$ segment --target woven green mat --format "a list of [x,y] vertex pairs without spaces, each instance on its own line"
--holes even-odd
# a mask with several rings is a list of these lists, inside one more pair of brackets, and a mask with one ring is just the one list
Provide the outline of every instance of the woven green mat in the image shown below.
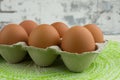
[[59,57],[55,62],[54,63],[54,64],[48,67],[42,67],[35,65],[31,59],[27,59],[24,61],[20,63],[16,64],[10,64],[5,61],[1,56],[0,59],[0,80],[120,80],[120,42],[112,41],[108,41],[108,43],[104,50],[102,52],[95,60],[90,66],[91,67],[87,68],[84,72],[79,73],[75,73],[71,72],[67,69]]

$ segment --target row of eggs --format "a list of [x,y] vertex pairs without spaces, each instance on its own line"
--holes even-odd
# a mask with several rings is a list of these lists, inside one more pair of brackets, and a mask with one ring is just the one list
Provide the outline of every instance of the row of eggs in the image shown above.
[[57,22],[50,24],[41,24],[39,25],[35,22],[31,20],[25,20],[18,25],[18,24],[9,24],[3,27],[3,28],[0,32],[0,44],[3,44],[10,45],[14,44],[18,42],[26,42],[28,46],[32,46],[40,48],[47,48],[47,47],[56,45],[58,46],[64,51],[75,53],[80,53],[84,52],[93,51],[97,48],[96,47],[95,43],[103,43],[104,41],[104,37],[102,32],[98,26],[94,24],[88,24],[84,26],[74,26],[70,28],[65,24],[62,22]]

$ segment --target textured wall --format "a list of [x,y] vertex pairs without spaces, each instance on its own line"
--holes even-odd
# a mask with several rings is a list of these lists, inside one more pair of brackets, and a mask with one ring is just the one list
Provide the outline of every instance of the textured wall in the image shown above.
[[89,23],[94,23],[98,25],[103,30],[105,34],[120,34],[120,0],[0,0],[0,27],[2,27],[6,24],[11,23],[18,23],[22,21],[23,20],[27,19],[31,19],[36,21],[39,23],[48,23],[50,24],[55,21],[62,21],[69,25],[69,26],[76,25],[83,25]]

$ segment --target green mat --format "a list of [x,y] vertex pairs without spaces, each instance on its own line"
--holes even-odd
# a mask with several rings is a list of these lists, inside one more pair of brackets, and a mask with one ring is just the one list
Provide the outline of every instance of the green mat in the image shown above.
[[22,63],[14,64],[10,64],[5,61],[1,56],[0,59],[0,80],[120,80],[120,42],[112,41],[108,41],[108,43],[104,50],[102,52],[95,60],[90,66],[90,67],[85,70],[84,72],[80,73],[75,73],[71,72],[66,68],[64,64],[58,56],[58,58],[51,66],[47,67],[42,67],[35,65],[33,61],[31,59],[27,59],[21,62]]

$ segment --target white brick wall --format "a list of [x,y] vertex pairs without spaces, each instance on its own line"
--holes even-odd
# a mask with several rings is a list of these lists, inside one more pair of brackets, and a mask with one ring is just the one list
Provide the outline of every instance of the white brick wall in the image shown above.
[[11,23],[19,23],[23,20],[28,19],[34,20],[40,24],[41,23],[48,23],[50,24],[55,21],[62,21],[69,25],[70,28],[73,25],[83,25],[89,23],[94,23],[98,24],[100,28],[104,31],[105,34],[119,34],[120,32],[120,0],[0,0],[1,4],[0,5],[0,27],[2,27],[6,24]]

